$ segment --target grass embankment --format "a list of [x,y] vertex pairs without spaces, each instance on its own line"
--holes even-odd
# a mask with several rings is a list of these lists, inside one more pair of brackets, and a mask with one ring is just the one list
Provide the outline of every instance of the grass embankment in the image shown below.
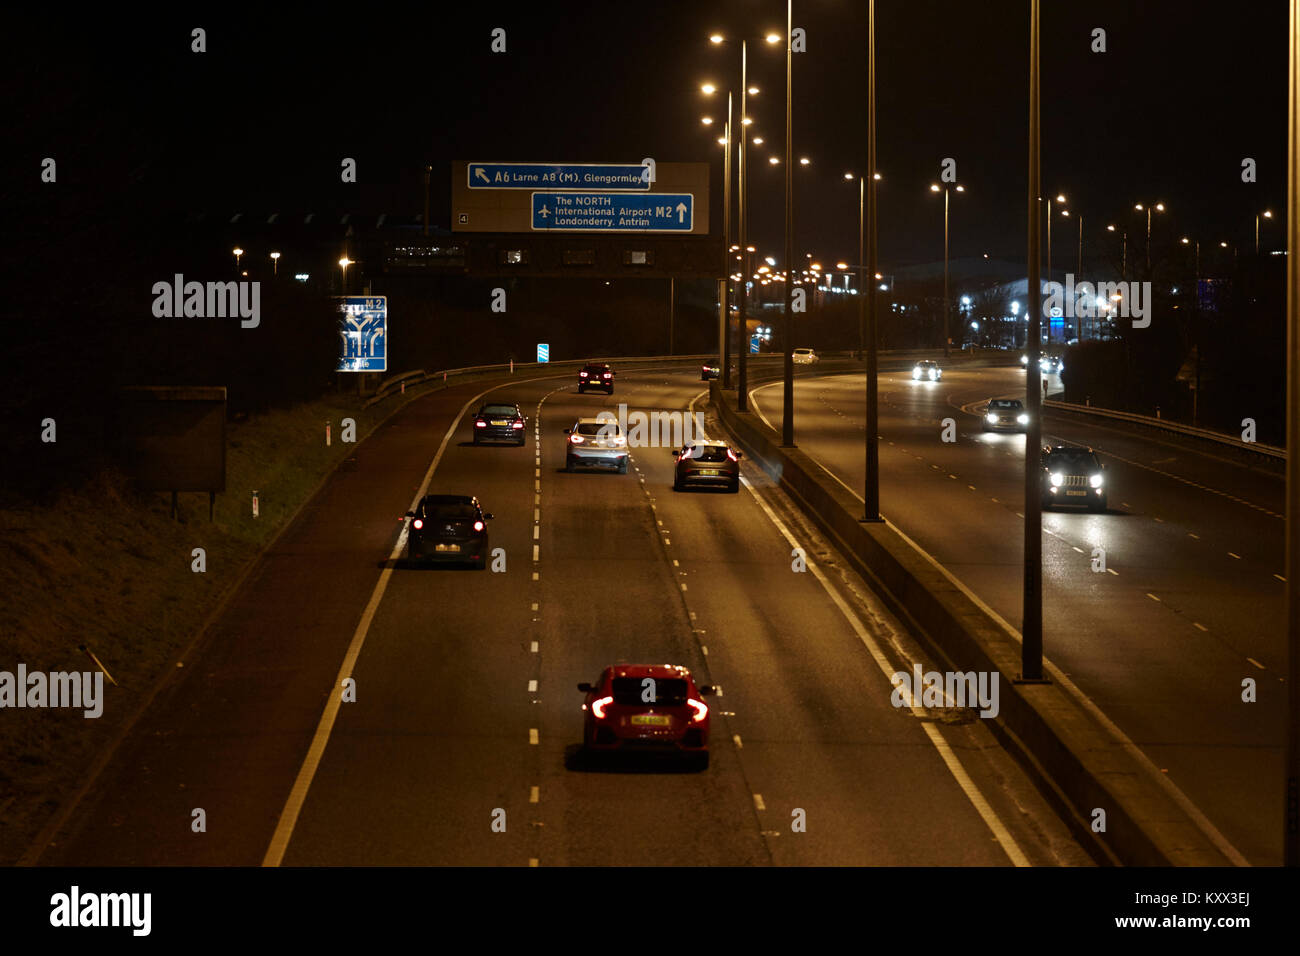
[[[340,442],[342,418],[355,419],[358,443],[398,407],[443,384],[439,382],[360,410],[357,395],[338,395],[227,426],[227,491],[217,496],[213,520],[209,522],[207,494],[180,494],[178,521],[170,516],[170,493],[138,493],[121,474],[103,473],[87,486],[63,495],[53,507],[0,511],[0,567],[5,595],[0,605],[0,670],[14,673],[20,661],[33,671],[92,671],[98,668],[79,645],[92,650],[118,685],[105,684],[103,715],[89,720],[77,709],[0,709],[0,863],[14,864],[85,778],[93,764],[179,656],[248,565],[330,472],[358,446]],[[192,571],[194,548],[206,549],[206,572]],[[252,490],[259,491],[259,518],[252,518]],[[325,446],[325,421],[331,422],[332,445]]]

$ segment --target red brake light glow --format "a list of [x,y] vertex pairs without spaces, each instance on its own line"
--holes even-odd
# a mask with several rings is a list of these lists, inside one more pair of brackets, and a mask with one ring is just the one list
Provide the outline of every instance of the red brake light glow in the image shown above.
[[523,420],[516,420],[513,424],[513,429],[524,429],[524,424]]
[[603,373],[602,377],[604,378],[608,378],[612,377],[612,373],[608,372],[604,373]]
[[692,718],[692,722],[698,723],[704,720],[707,715],[709,710],[706,704],[699,700],[692,698],[688,698],[687,705],[692,708],[693,713]]
[[422,529],[423,525],[422,519],[418,518],[413,520],[412,525],[416,530]]
[[585,442],[582,436],[575,432],[570,435],[570,442],[575,444],[579,444]]
[[486,427],[486,422],[480,419],[475,421],[475,427],[481,428]]
[[738,459],[733,451],[729,446],[726,453],[729,459],[734,462],[739,460]]
[[485,526],[483,521],[479,520],[474,523],[473,527],[476,532],[480,532],[483,531]]
[[605,709],[613,700],[612,696],[606,696],[592,702],[591,709],[594,716],[598,719],[605,719]]
[[584,371],[579,372],[581,378],[582,377],[586,377],[588,376],[588,372]]

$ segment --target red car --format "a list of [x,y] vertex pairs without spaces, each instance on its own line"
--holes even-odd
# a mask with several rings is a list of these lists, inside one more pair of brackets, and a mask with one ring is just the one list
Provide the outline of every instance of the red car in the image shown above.
[[580,683],[577,688],[587,694],[583,707],[585,713],[584,746],[588,753],[607,751],[658,750],[678,753],[689,757],[700,770],[708,767],[710,709],[702,698],[715,692],[709,684],[697,686],[688,668],[675,665],[642,665],[620,664],[606,668],[594,684]]

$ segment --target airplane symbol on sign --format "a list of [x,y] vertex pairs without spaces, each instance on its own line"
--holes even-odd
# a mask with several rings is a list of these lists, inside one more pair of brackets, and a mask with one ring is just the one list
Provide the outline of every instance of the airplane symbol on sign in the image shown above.
[[548,209],[544,204],[538,214],[544,219],[550,214]]
[[491,181],[487,175],[481,167],[475,167],[474,172],[476,176],[484,182],[490,185]]

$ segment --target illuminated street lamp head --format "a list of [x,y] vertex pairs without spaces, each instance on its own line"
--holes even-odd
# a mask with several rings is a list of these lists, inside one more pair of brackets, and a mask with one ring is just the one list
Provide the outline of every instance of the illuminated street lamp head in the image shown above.
[[836,268],[842,271],[846,271],[849,267],[847,263],[843,262],[837,262]]
[[1113,224],[1109,224],[1108,226],[1107,224],[1107,230],[1113,232],[1114,232],[1116,228]]
[[879,273],[875,273],[875,277],[878,281],[879,280],[883,279],[883,275]]
[[1228,248],[1228,243],[1225,241],[1221,241],[1219,245],[1223,248]]
[[772,155],[769,159],[769,163],[773,165],[779,164],[780,161],[778,157]]
[[710,116],[703,116],[701,119],[702,124],[707,126],[713,124],[713,118]]
[[770,32],[765,37],[766,42],[773,44],[780,42],[782,38],[781,35],[774,32]]
[[879,172],[874,173],[872,178],[877,181],[879,181],[883,178]]
[[756,249],[755,247],[751,245],[752,246],[747,246],[747,251],[751,253],[755,253]]
[[1138,203],[1139,204],[1135,204],[1135,210],[1140,211],[1144,210],[1145,207],[1142,204]]
[[710,35],[709,40],[712,43],[716,44],[720,44],[724,41],[724,37],[720,34],[714,34]]
[[1154,208],[1158,211],[1165,212],[1165,207],[1163,203],[1157,203]]
[[345,269],[348,265],[352,264],[352,260],[351,260],[345,256],[339,260],[338,264]]
[[237,256],[241,256],[245,251],[241,248],[236,247],[232,251],[233,254]]
[[776,261],[773,257],[765,257],[765,262],[770,266],[776,266]]
[[754,86],[747,87],[747,93],[751,96],[757,95],[760,92],[758,87]]
[[810,164],[810,159],[806,157],[803,157],[799,159],[800,165],[806,166]]
[[1067,209],[1061,209],[1061,216],[1068,218],[1071,212]]
[[1266,218],[1272,218],[1272,214],[1270,210],[1266,210],[1262,212],[1262,216]]
[[727,139],[725,136],[721,136],[717,139],[718,144],[725,147],[727,144]]
[[1058,194],[1054,199],[1059,203],[1063,203],[1067,201],[1063,194]]
[[281,257],[281,253],[277,251],[270,252],[270,256],[273,260],[277,260]]
[[742,122],[744,126],[752,125],[753,121],[752,117],[745,117]]
[[960,185],[956,185],[958,186],[955,186],[955,190],[959,192],[964,192],[964,186]]
[[852,172],[846,172],[844,175],[844,179],[850,181],[856,178]]
[[711,83],[705,83],[701,86],[701,90],[704,94],[709,95],[713,94],[716,90],[716,86]]
[[940,187],[936,184],[931,184],[930,189],[933,192],[941,192]]
[[1182,244],[1189,244],[1190,242],[1189,238],[1187,237],[1182,237],[1180,241],[1181,241]]

